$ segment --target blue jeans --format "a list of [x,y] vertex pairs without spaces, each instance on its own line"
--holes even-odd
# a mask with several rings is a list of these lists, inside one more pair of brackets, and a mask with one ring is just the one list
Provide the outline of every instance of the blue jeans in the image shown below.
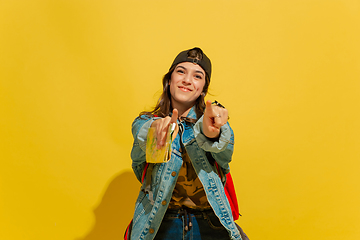
[[214,239],[215,240],[230,239],[228,231],[224,228],[212,210],[200,211],[185,209],[186,213],[182,210],[168,210],[165,215],[159,229],[157,234],[154,240],[210,240]]

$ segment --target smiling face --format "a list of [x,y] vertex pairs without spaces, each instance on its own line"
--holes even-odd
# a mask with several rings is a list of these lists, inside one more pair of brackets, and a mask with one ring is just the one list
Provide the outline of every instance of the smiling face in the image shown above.
[[169,83],[171,96],[172,107],[178,109],[188,109],[192,107],[202,92],[205,84],[205,72],[199,65],[189,62],[182,62],[177,65],[171,75],[171,79]]

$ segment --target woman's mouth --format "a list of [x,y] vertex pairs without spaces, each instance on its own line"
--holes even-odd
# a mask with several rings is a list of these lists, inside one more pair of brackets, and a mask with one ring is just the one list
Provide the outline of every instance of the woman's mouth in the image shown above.
[[179,86],[179,89],[185,92],[189,92],[192,91],[192,90],[183,86]]

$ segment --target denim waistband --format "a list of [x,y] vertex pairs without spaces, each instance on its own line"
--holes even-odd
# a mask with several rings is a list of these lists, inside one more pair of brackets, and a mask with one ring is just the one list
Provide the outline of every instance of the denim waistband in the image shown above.
[[188,208],[186,207],[180,207],[182,208],[174,209],[168,209],[166,213],[165,214],[164,218],[183,218],[184,220],[184,228],[185,232],[190,231],[192,227],[192,217],[190,216],[194,216],[196,218],[200,218],[207,219],[208,214],[214,214],[212,208],[201,210]]
[[179,207],[181,208],[172,209],[168,209],[165,214],[165,217],[177,217],[181,218],[184,214],[185,211],[187,214],[191,214],[197,217],[199,217],[212,213],[214,213],[212,209],[213,208],[203,209],[195,209],[184,207]]

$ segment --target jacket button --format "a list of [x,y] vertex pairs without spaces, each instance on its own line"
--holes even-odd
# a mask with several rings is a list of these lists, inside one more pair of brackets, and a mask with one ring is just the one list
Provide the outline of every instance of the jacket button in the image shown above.
[[165,206],[167,203],[166,199],[165,201],[164,199],[161,204]]
[[176,172],[174,171],[170,174],[174,177],[176,176]]
[[154,233],[154,229],[152,228],[150,228],[149,231],[150,234],[153,234]]

